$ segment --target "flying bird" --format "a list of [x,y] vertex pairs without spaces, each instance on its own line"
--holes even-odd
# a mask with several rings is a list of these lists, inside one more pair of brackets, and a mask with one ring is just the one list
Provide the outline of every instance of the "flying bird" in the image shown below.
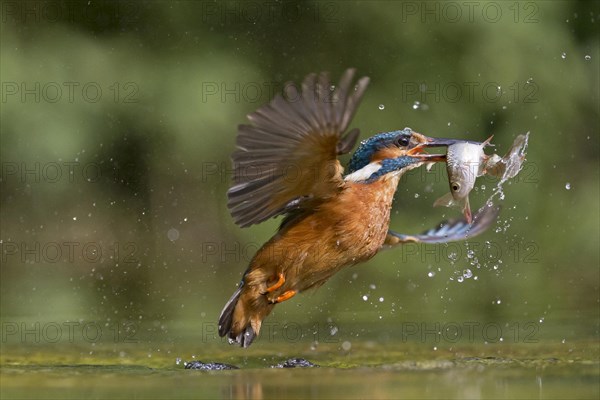
[[285,85],[283,95],[277,94],[270,102],[247,116],[251,124],[239,125],[235,151],[232,156],[234,170],[233,183],[228,192],[228,206],[236,225],[247,227],[277,216],[283,216],[278,231],[254,255],[237,288],[222,310],[219,320],[219,333],[231,342],[247,348],[259,334],[262,322],[276,305],[308,289],[318,287],[343,268],[366,261],[383,249],[409,242],[444,243],[472,237],[486,230],[497,217],[498,208],[483,207],[469,224],[464,219],[443,223],[421,235],[402,234],[389,229],[392,202],[401,177],[405,173],[426,163],[447,161],[445,154],[428,154],[425,148],[453,145],[457,140],[431,138],[407,128],[377,134],[361,142],[344,170],[337,157],[353,150],[359,136],[359,130],[348,128],[369,83],[369,77],[363,77],[354,82],[355,69],[347,69],[335,87],[326,72],[308,75],[300,86],[290,83]]

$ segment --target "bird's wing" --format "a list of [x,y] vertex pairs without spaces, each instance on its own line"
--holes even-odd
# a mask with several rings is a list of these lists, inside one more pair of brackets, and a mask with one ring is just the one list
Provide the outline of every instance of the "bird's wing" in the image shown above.
[[479,235],[489,228],[496,219],[500,211],[500,207],[484,205],[473,218],[473,222],[469,225],[464,218],[450,221],[445,221],[419,235],[412,235],[397,233],[389,229],[384,245],[387,249],[396,245],[406,243],[445,243],[464,240]]
[[272,101],[247,116],[252,124],[239,126],[235,152],[232,156],[234,169],[234,182],[228,191],[228,206],[236,223],[243,227],[258,223],[271,217],[307,207],[335,194],[342,184],[342,170],[336,156],[351,151],[360,133],[356,128],[343,136],[369,83],[369,77],[363,77],[353,85],[354,69],[347,69],[343,75],[338,86],[334,89],[327,73],[311,74],[306,77],[300,88],[290,82],[284,86],[285,97],[277,94]]

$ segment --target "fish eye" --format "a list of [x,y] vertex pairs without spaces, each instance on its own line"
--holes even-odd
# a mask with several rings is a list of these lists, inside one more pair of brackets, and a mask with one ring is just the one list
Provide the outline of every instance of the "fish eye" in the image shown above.
[[460,189],[460,184],[456,182],[452,182],[451,187],[453,191],[459,191]]
[[396,138],[395,143],[397,146],[404,147],[408,146],[408,145],[410,141],[410,137],[405,135],[401,135]]

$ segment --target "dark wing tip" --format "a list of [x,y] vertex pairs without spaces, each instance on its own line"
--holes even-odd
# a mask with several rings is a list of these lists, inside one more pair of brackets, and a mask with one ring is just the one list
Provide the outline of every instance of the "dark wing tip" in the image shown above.
[[403,243],[422,243],[437,244],[465,240],[472,238],[482,233],[488,229],[497,218],[501,209],[499,205],[485,204],[474,216],[471,225],[464,218],[442,222],[435,227],[426,231],[419,235],[413,235],[403,234],[389,230],[386,244],[392,246]]
[[496,219],[500,212],[501,208],[499,205],[486,204],[478,210],[474,216],[471,225],[464,218],[441,222],[438,227],[429,230],[420,235],[415,236],[420,242],[431,243],[443,243],[464,240],[474,237],[486,231]]

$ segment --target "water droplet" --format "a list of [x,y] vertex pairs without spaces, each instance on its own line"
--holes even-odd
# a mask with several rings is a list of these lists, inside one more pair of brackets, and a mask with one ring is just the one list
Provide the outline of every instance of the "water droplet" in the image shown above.
[[414,198],[419,198],[419,194],[417,193],[415,193]]
[[73,220],[76,221],[77,221],[77,217],[73,217]]
[[471,270],[469,269],[465,269],[463,272],[463,276],[468,279],[469,277],[470,279],[473,275]]
[[432,271],[427,274],[429,278],[430,277],[431,278],[435,276],[435,272]]
[[584,59],[587,61],[591,60],[592,57],[590,55],[586,55],[585,54]]
[[383,104],[381,104],[378,106],[379,110],[384,110],[385,109],[385,105]]
[[367,301],[368,299],[368,295],[363,295],[362,297],[363,301]]
[[176,365],[180,365],[181,361],[182,361],[181,358],[177,357],[175,363],[176,361]]
[[379,302],[384,302],[384,297],[380,297],[379,300]]
[[180,235],[178,230],[174,228],[172,228],[168,230],[167,235],[168,239],[172,241],[176,241],[179,237],[179,235]]
[[499,298],[496,302],[496,304],[501,304],[501,300]]
[[563,59],[566,59],[567,54],[565,53],[567,52],[563,52],[561,55],[562,60]]
[[457,279],[458,282],[461,283],[464,281],[464,277],[462,276],[458,276]]
[[345,351],[349,351],[351,348],[351,343],[348,341],[346,341],[342,343],[342,349]]
[[447,126],[451,126],[451,122],[449,122],[448,121]]
[[338,330],[339,329],[335,326],[333,326],[330,330],[330,335],[333,336],[337,334]]
[[416,110],[420,108],[420,104],[422,104],[418,101],[415,101],[412,106],[413,109]]
[[568,181],[565,185],[566,190],[570,190],[571,189],[571,185]]
[[528,78],[526,82],[527,84],[531,84],[533,82],[533,78],[531,77],[529,78]]

